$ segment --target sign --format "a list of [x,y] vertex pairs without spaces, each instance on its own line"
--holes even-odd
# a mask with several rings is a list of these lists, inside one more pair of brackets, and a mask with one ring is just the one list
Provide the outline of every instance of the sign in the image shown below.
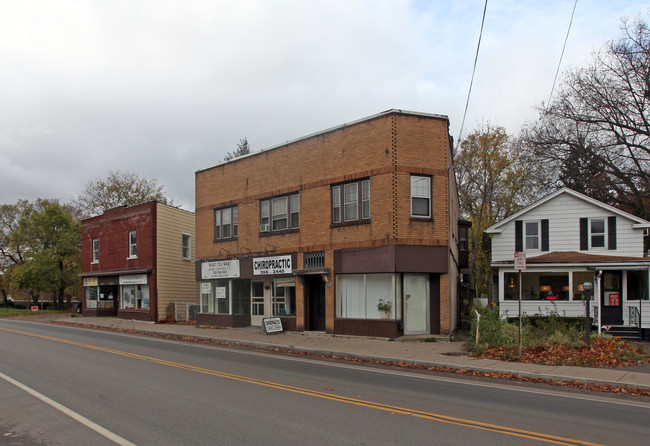
[[216,287],[215,290],[215,297],[218,299],[225,299],[226,297],[226,287]]
[[205,262],[201,264],[201,278],[205,280],[231,278],[240,278],[240,267],[239,260],[225,260],[223,261],[219,261]]
[[31,306],[31,311],[33,312],[37,312],[39,310],[38,306]]
[[147,284],[147,274],[134,274],[132,275],[123,275],[119,276],[119,285],[124,285]]
[[211,283],[209,282],[201,282],[201,294],[210,294],[211,292]]
[[525,252],[515,252],[514,255],[514,268],[517,270],[522,270],[526,269],[526,256]]
[[263,325],[264,331],[268,334],[279,333],[283,332],[283,329],[280,317],[274,317],[272,318],[263,318]]
[[84,278],[84,287],[93,287],[98,286],[98,277],[87,277],[89,278]]
[[606,292],[605,301],[605,305],[610,306],[619,306],[620,304],[620,293],[618,292]]
[[267,275],[288,274],[292,274],[292,264],[291,255],[285,255],[287,256],[282,256],[259,258],[253,258],[253,275]]

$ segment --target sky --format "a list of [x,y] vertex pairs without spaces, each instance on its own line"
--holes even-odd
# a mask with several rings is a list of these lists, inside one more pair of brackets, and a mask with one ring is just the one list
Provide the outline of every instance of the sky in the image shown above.
[[[525,122],[536,119],[536,107],[549,100],[575,0],[489,0],[474,79],[462,135],[461,128],[472,75],[485,0],[389,0],[76,0],[0,0],[0,204],[11,204],[20,199],[55,198],[64,203],[72,202],[90,181],[106,178],[109,171],[129,171],[157,181],[177,206],[194,211],[194,172],[219,163],[244,138],[257,151],[393,108],[448,116],[454,141],[485,123],[502,126],[514,136]],[[604,47],[607,41],[621,36],[621,17],[649,19],[650,4],[636,0],[578,0],[560,71],[587,65],[593,52]]]

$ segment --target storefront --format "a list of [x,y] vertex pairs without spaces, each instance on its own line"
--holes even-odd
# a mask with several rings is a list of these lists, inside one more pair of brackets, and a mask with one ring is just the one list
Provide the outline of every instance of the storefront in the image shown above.
[[296,278],[293,274],[293,266],[295,262],[295,254],[267,257],[246,257],[239,259],[233,259],[197,262],[197,279],[199,283],[199,310],[197,314],[197,325],[209,325],[231,327],[260,326],[264,318],[277,316],[281,318],[284,330],[296,330]]
[[152,308],[151,271],[145,269],[136,271],[124,271],[119,274],[115,272],[96,273],[92,276],[83,277],[84,292],[83,314],[89,316],[116,316],[140,320],[152,320]]

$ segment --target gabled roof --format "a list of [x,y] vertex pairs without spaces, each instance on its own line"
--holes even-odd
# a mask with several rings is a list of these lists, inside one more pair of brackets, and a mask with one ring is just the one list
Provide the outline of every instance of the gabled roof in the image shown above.
[[589,203],[595,207],[599,207],[610,212],[634,222],[632,227],[637,229],[650,228],[650,222],[597,200],[575,191],[569,188],[565,187],[555,192],[550,194],[516,213],[501,221],[494,224],[486,229],[485,233],[501,233],[510,222],[519,218],[523,215],[553,199],[564,194],[569,195]]

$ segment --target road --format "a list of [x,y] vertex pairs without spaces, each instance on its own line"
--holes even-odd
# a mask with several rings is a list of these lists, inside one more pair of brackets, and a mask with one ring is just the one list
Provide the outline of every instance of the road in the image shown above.
[[0,318],[0,433],[22,434],[22,444],[71,445],[153,445],[260,444],[271,445],[390,444],[429,445],[613,444],[646,445],[650,434],[650,403],[646,400],[485,381],[327,361],[232,348],[184,343],[140,336]]

